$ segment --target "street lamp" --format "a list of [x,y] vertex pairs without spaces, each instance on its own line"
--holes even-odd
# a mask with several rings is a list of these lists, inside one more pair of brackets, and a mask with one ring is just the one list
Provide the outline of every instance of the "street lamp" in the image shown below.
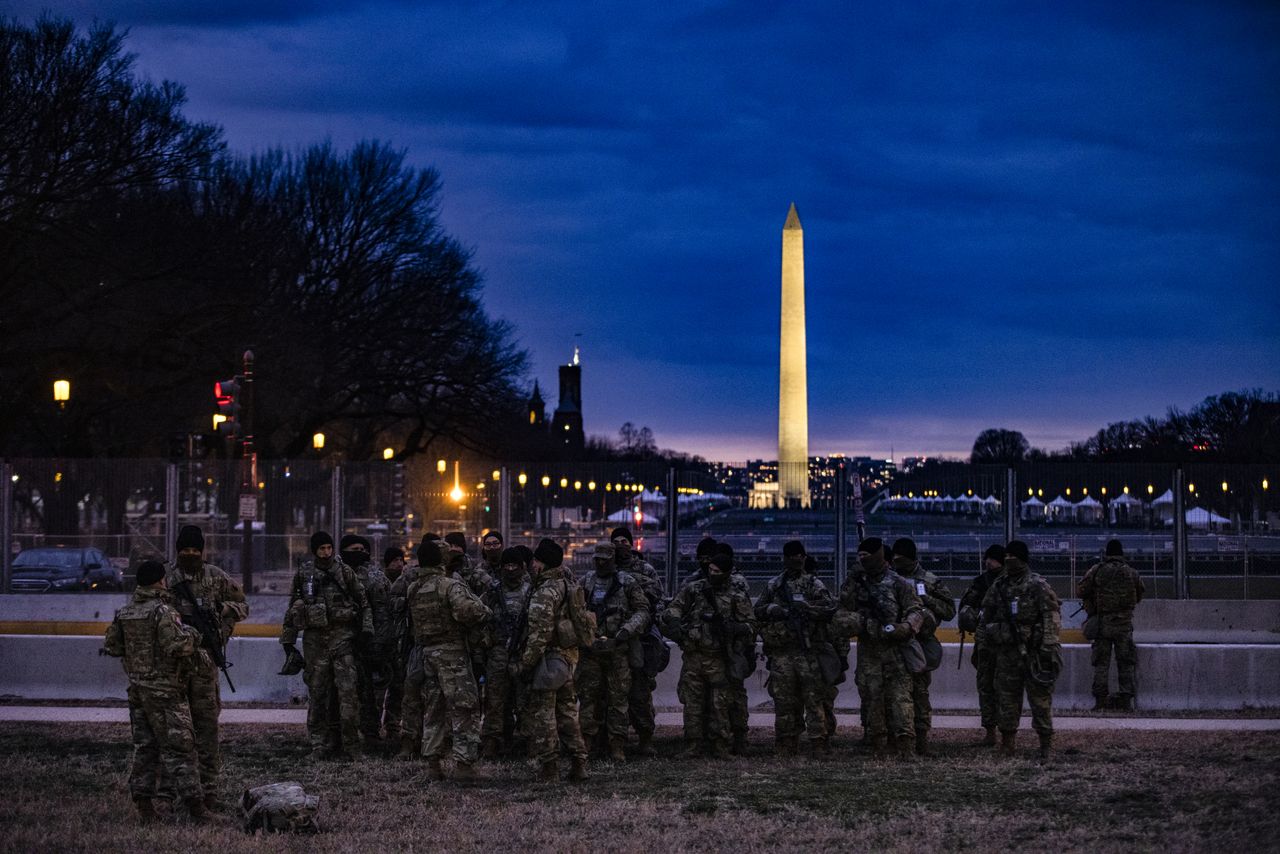
[[519,485],[522,487],[527,484],[527,475],[522,471],[518,476],[517,480]]
[[318,451],[324,449],[326,438],[324,432],[316,432],[312,438],[313,448]]
[[541,479],[541,484],[544,488],[550,486],[551,480],[548,475],[544,475]]
[[66,404],[70,398],[70,390],[71,386],[69,380],[55,380],[53,384],[53,399],[58,403],[60,408],[65,408]]
[[454,486],[450,491],[449,496],[455,503],[460,502],[464,494],[460,486],[460,462],[455,460],[454,472],[455,478]]
[[389,460],[393,459],[395,453],[393,448],[389,447],[384,448],[382,456],[384,460]]
[[447,464],[446,460],[442,458],[437,460],[436,466],[438,473],[443,474],[447,471]]

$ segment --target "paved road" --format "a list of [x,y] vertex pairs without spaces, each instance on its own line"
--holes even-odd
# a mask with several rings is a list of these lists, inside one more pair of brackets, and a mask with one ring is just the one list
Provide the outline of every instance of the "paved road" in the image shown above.
[[[1280,731],[1280,718],[1230,718],[1068,717],[1060,716],[1055,721],[1055,729],[1062,731],[1114,731],[1119,730],[1192,732],[1199,731]],[[0,706],[0,721],[66,722],[71,723],[127,723],[129,710],[122,708],[47,706]],[[232,724],[305,724],[306,710],[301,708],[273,709],[226,708],[221,713],[220,722]],[[981,729],[980,717],[965,715],[935,715],[933,723],[935,729]],[[752,728],[771,729],[774,724],[774,715],[765,713],[754,713],[749,716]],[[657,724],[667,726],[681,726],[681,713],[663,712],[657,714]],[[840,727],[851,728],[859,726],[858,716],[837,714]]]

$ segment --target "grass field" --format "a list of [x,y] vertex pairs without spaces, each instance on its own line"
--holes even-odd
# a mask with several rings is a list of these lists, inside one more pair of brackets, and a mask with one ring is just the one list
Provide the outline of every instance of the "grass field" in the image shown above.
[[680,745],[676,731],[660,731],[659,760],[593,764],[588,784],[534,785],[530,764],[512,761],[484,766],[485,779],[469,786],[423,781],[423,764],[363,759],[341,765],[307,760],[302,727],[224,726],[224,769],[221,796],[233,804],[243,787],[293,779],[321,797],[324,833],[316,837],[264,838],[243,835],[234,812],[222,815],[212,827],[194,828],[171,816],[148,828],[138,827],[124,786],[130,753],[127,726],[113,724],[1,724],[0,729],[0,850],[15,851],[310,851],[452,850],[469,851],[887,850],[892,851],[1100,850],[1235,851],[1275,850],[1280,843],[1280,733],[1155,734],[1122,732],[1060,734],[1056,760],[1043,767],[1032,760],[1034,735],[1021,733],[1022,758],[1003,761],[972,745],[972,732],[937,733],[938,759],[876,763],[843,732],[830,760],[775,760],[766,733],[756,733],[753,757],[725,761],[673,759]]

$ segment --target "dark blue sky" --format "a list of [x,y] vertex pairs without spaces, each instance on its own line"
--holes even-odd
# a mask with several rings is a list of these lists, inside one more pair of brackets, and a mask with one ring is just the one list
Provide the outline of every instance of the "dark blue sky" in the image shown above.
[[[680,3],[493,3],[69,0],[48,7],[83,22],[95,14],[128,27],[144,73],[185,83],[192,117],[219,122],[239,151],[377,136],[406,148],[413,163],[437,166],[445,181],[442,217],[484,270],[489,311],[514,323],[545,389],[581,334],[587,432],[612,434],[625,419],[652,427],[661,445],[735,460],[775,454],[780,233],[789,202],[796,202],[806,231],[811,452],[964,454],[985,426],[1020,428],[1034,443],[1057,449],[1111,421],[1188,407],[1210,393],[1280,383],[1280,7],[1273,3]],[[47,4],[20,0],[10,8],[27,19]]]

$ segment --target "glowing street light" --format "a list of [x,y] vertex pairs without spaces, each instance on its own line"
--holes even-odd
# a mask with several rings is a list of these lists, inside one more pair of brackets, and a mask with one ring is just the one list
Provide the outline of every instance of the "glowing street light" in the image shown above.
[[443,474],[447,471],[447,463],[445,459],[442,458],[437,460],[436,466],[438,473]]
[[389,460],[393,459],[394,455],[394,448],[388,447],[383,449],[383,456],[382,454],[384,460]]
[[544,488],[549,486],[551,482],[551,478],[547,475],[543,475],[541,479],[541,484]]
[[527,484],[527,475],[522,471],[518,476],[517,480],[519,485],[523,487]]
[[460,462],[455,459],[454,472],[454,485],[449,494],[450,498],[456,503],[461,501],[464,495],[460,485]]
[[58,403],[60,408],[64,408],[70,397],[70,380],[55,380],[53,384],[53,399]]
[[324,432],[316,432],[312,438],[312,442],[314,450],[322,450],[325,445],[326,438]]
[[565,488],[568,486],[568,482],[567,478],[562,477],[559,482],[560,488]]

